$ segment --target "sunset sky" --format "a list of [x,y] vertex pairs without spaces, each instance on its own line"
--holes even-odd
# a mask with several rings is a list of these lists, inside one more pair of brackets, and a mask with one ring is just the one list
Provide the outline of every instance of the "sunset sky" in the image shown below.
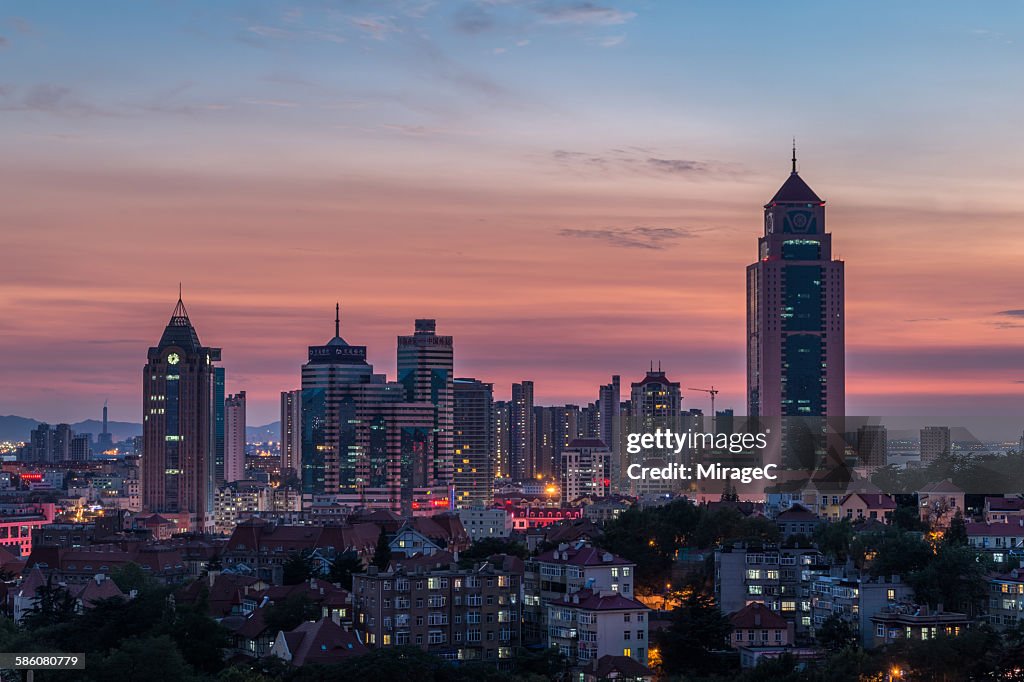
[[[637,382],[652,359],[685,387],[719,386],[718,406],[744,411],[744,267],[755,258],[762,208],[788,174],[791,137],[797,136],[802,177],[826,200],[835,253],[846,262],[848,414],[1022,414],[1024,408],[1024,6],[1017,2],[739,2],[516,0],[410,2],[217,2],[5,3],[0,15],[0,411],[57,422],[97,417],[107,397],[115,420],[141,420],[141,369],[175,306],[179,281],[202,342],[222,347],[230,392],[248,391],[250,425],[277,419],[279,391],[297,387],[307,347],[332,336],[334,301],[341,300],[343,337],[367,348],[374,367],[394,376],[396,335],[411,333],[414,317],[437,317],[439,332],[455,336],[457,374],[495,382],[497,398],[507,397],[511,381],[533,379],[539,404],[592,401],[612,373]],[[709,408],[706,395],[684,390],[684,407]]]

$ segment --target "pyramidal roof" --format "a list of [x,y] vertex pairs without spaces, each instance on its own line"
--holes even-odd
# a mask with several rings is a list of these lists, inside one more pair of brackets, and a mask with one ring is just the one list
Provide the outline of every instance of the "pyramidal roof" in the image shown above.
[[794,140],[791,174],[769,202],[769,205],[777,203],[821,203],[822,201],[803,179],[799,175],[797,169],[796,147]]
[[180,295],[177,304],[159,342],[159,347],[176,346],[191,352],[199,352],[201,345],[198,336],[189,318]]

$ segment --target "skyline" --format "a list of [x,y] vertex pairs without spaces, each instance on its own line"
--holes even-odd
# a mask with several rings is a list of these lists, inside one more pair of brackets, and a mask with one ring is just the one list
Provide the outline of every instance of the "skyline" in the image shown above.
[[[1009,85],[1022,64],[1019,37],[1005,32],[1023,10],[1007,3],[978,10],[943,2],[927,15],[876,3],[849,10],[794,2],[777,11],[752,5],[738,22],[735,9],[635,3],[477,2],[455,5],[348,3],[342,5],[124,6],[112,23],[79,8],[28,7],[0,23],[0,138],[10,152],[0,162],[4,262],[0,276],[0,413],[68,422],[97,415],[107,397],[116,419],[140,418],[138,373],[173,307],[178,281],[202,342],[223,348],[229,393],[246,390],[253,424],[276,420],[279,391],[297,388],[306,348],[331,338],[334,300],[342,302],[342,337],[368,348],[368,362],[395,378],[395,337],[411,333],[414,318],[437,318],[438,333],[454,336],[456,374],[495,383],[496,397],[507,398],[512,381],[534,380],[539,404],[591,402],[613,373],[637,382],[652,359],[685,386],[718,386],[718,407],[744,411],[744,268],[755,256],[761,208],[787,176],[790,137],[798,137],[801,174],[829,204],[829,230],[847,267],[847,414],[1019,414],[1024,406],[1023,327],[1016,268],[1024,249],[1019,233],[1024,142],[1014,133],[1024,102]],[[684,407],[709,408],[705,395],[684,391]],[[758,51],[765,36],[776,36],[769,55]],[[823,51],[826,59],[803,60],[804,51]]]

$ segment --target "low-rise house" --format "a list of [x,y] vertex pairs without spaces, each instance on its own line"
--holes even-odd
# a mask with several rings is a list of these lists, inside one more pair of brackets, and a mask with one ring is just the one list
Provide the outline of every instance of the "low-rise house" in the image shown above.
[[327,617],[314,622],[305,622],[289,632],[282,631],[277,634],[269,653],[297,667],[309,664],[329,665],[338,663],[353,657],[365,654],[368,650],[354,633],[345,630]]
[[854,521],[860,519],[876,520],[882,523],[888,523],[897,506],[893,498],[883,493],[870,493],[859,492],[849,494],[842,498],[839,505],[841,518],[849,519]]
[[810,537],[823,522],[819,517],[801,504],[794,504],[774,517],[783,538],[788,538],[798,535]]
[[580,682],[652,682],[655,676],[653,671],[633,658],[628,656],[605,655],[593,660],[579,668],[579,676]]
[[966,522],[965,526],[969,545],[987,553],[997,565],[1008,566],[1016,566],[1020,557],[1024,555],[1024,521],[996,523]]
[[987,523],[1020,523],[1024,516],[1024,498],[1018,497],[986,497],[984,504],[984,521]]
[[891,644],[902,639],[923,641],[941,636],[958,636],[971,625],[967,614],[941,611],[941,607],[936,611],[931,611],[927,606],[910,603],[902,603],[886,607],[874,615],[870,619],[874,626],[874,645],[879,646]]
[[933,530],[941,530],[949,527],[951,521],[959,512],[962,516],[965,512],[965,491],[951,482],[950,478],[940,481],[930,483],[917,492],[921,520],[929,524]]
[[912,598],[914,590],[897,576],[875,578],[820,575],[813,578],[809,587],[812,621],[810,634],[813,638],[819,629],[833,614],[854,626],[862,646],[869,648],[875,644],[874,631],[871,620],[874,615],[901,602]]

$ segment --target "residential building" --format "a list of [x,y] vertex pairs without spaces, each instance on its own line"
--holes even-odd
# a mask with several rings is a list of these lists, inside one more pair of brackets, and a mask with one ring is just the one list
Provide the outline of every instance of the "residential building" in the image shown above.
[[990,575],[988,579],[989,599],[987,614],[988,622],[998,628],[1009,628],[1014,627],[1024,621],[1024,567],[1018,566],[1005,573],[998,573]]
[[644,666],[647,662],[649,642],[648,631],[648,607],[620,592],[606,589],[586,588],[564,594],[561,598],[545,602],[547,627],[547,646],[555,647],[575,665],[586,664],[605,655],[630,657]]
[[518,481],[533,478],[536,472],[536,455],[534,403],[534,384],[531,380],[512,384],[512,396],[509,408],[509,432],[510,452],[509,473],[512,479]]
[[485,562],[471,569],[461,569],[453,565],[428,567],[418,563],[411,572],[398,565],[393,571],[382,572],[372,567],[365,573],[353,576],[353,627],[370,649],[413,645],[449,661],[475,661],[492,662],[500,668],[508,668],[514,651],[520,644],[522,562],[506,556],[501,561]]
[[302,390],[292,390],[281,392],[280,415],[280,426],[281,430],[280,441],[281,465],[282,472],[292,470],[297,477],[301,471],[302,438],[301,434],[302,412]]
[[504,508],[471,507],[460,509],[458,515],[471,539],[475,541],[487,538],[508,538],[511,534],[513,527],[511,512]]
[[561,453],[561,497],[563,504],[571,504],[582,498],[587,498],[592,501],[606,496],[609,492],[611,451],[602,440],[577,438],[570,442],[568,447]]
[[886,606],[870,617],[874,630],[871,644],[864,643],[866,647],[890,645],[901,640],[912,640],[921,641],[943,637],[957,637],[970,627],[971,619],[965,614],[939,610],[931,611],[928,606],[915,604],[910,601]]
[[889,523],[897,505],[895,501],[890,496],[880,493],[854,493],[844,496],[840,502],[840,517],[854,521],[863,519],[876,520],[885,524]]
[[875,615],[892,606],[913,597],[913,590],[896,576],[888,578],[847,577],[828,575],[818,575],[811,580],[809,588],[812,620],[811,638],[830,616],[835,615],[854,626],[862,646],[869,648],[875,643],[875,629],[872,620]]
[[929,483],[917,492],[919,511],[921,520],[929,524],[932,530],[942,530],[948,528],[951,521],[959,512],[962,516],[966,513],[965,502],[965,491],[951,482],[951,478],[945,480]]
[[778,649],[793,646],[795,640],[793,623],[787,621],[761,603],[754,602],[729,615],[730,623],[733,629],[730,639],[731,646],[740,651],[740,661],[742,669],[756,667],[760,659],[759,654],[764,650],[774,651]]
[[225,400],[224,445],[224,483],[230,483],[244,479],[246,475],[245,469],[246,431],[246,395],[243,391],[238,394],[227,396]]
[[473,378],[455,378],[453,386],[454,403],[453,416],[453,430],[455,507],[460,509],[480,505],[489,505],[493,500],[493,489],[496,451],[495,442],[493,384],[485,383]]
[[604,590],[620,594],[629,599],[634,598],[635,564],[623,558],[583,542],[579,542],[572,545],[564,544],[526,560],[523,588],[523,637],[526,644],[543,643],[548,635],[546,603],[560,600],[566,595],[587,588],[599,591]]
[[920,443],[921,465],[927,466],[939,458],[949,456],[951,452],[951,435],[949,427],[943,426],[929,426],[920,430]]

